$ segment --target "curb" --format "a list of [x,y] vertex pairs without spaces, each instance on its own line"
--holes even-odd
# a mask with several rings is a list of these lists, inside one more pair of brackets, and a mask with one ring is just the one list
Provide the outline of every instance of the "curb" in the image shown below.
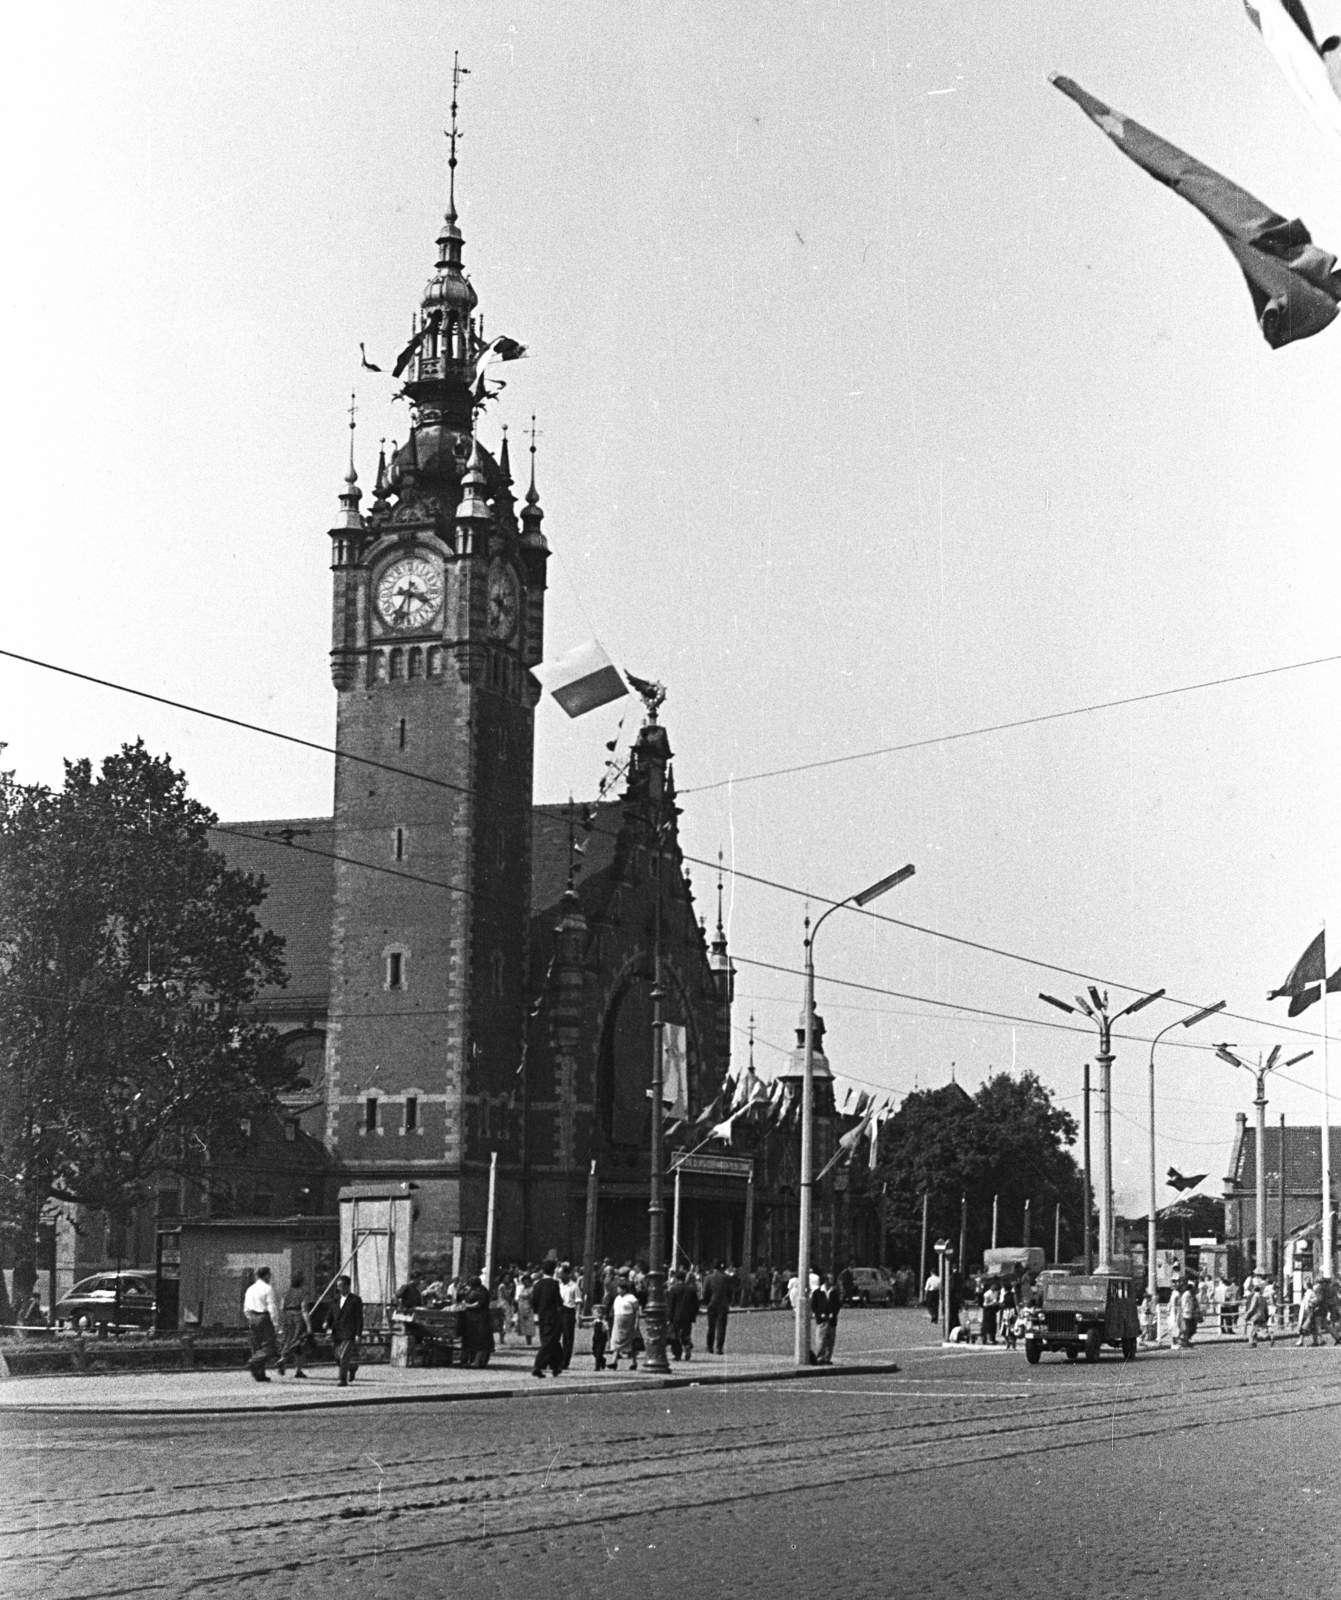
[[[9,1404],[0,1409],[0,1418],[9,1413],[99,1417],[116,1416],[222,1416],[304,1412],[412,1404],[432,1404],[542,1397],[559,1391],[545,1387],[507,1387],[388,1395],[369,1393],[365,1396],[286,1401],[264,1405],[118,1406],[87,1406],[72,1402],[42,1402]],[[606,1384],[588,1384],[565,1391],[574,1397],[618,1393],[642,1392],[823,1378],[887,1375],[901,1370],[895,1362],[797,1368],[729,1374],[705,1374],[702,1378],[674,1375],[632,1381],[619,1379]]]

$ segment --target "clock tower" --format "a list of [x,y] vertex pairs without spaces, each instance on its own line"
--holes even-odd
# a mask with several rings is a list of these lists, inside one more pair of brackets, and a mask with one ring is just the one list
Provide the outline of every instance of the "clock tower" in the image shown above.
[[338,695],[334,820],[334,891],[326,1068],[327,1144],[350,1180],[417,1184],[416,1253],[446,1252],[453,1236],[482,1239],[491,1151],[505,1168],[522,1162],[526,955],[530,906],[533,721],[539,689],[529,669],[541,661],[547,552],[533,470],[520,516],[515,505],[506,436],[496,459],[477,440],[489,345],[480,333],[476,293],[465,273],[454,196],[455,142],[453,137],[451,198],[410,344],[397,366],[412,413],[409,439],[379,462],[374,496],[366,514],[351,459],[340,525],[331,530],[333,601],[332,675]]

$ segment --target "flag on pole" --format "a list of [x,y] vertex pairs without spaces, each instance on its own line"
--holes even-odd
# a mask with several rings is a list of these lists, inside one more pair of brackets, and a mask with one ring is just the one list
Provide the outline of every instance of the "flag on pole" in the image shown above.
[[663,1028],[663,1100],[671,1116],[681,1120],[688,1116],[687,1092],[687,1030],[685,1026],[667,1023]]
[[1301,219],[1287,220],[1214,170],[1094,98],[1068,78],[1053,74],[1050,80],[1091,118],[1131,160],[1194,206],[1213,224],[1237,261],[1249,287],[1261,331],[1272,349],[1317,333],[1335,320],[1341,300],[1341,280],[1336,257],[1316,246]]
[[393,377],[399,378],[422,345],[428,338],[436,333],[441,324],[442,317],[440,311],[433,311],[399,354],[393,369]]
[[1341,36],[1333,35],[1319,44],[1302,0],[1243,0],[1248,17],[1261,34],[1293,92],[1326,133],[1341,147]]
[[878,1142],[880,1127],[886,1113],[883,1107],[872,1118],[870,1133],[869,1170],[873,1172],[877,1169],[878,1161]]
[[840,1138],[834,1155],[816,1176],[816,1183],[821,1179],[844,1157],[851,1158],[868,1130],[874,1117],[874,1106],[865,1118]]
[[548,691],[570,718],[576,718],[629,694],[621,676],[597,640],[592,640],[577,647],[551,663],[545,663],[533,670],[543,689]]
[[[1268,993],[1268,1000],[1290,997],[1288,1016],[1292,1018],[1300,1014],[1321,998],[1321,984],[1325,975],[1325,930],[1317,935],[1291,970],[1282,986]],[[1341,993],[1341,966],[1326,981],[1327,993]]]
[[730,1142],[732,1138],[733,1124],[738,1112],[732,1112],[727,1118],[713,1126],[709,1131],[707,1138],[712,1139],[720,1138]]
[[475,364],[472,388],[477,404],[487,398],[484,382],[487,368],[496,363],[521,359],[527,355],[527,348],[508,336],[500,336],[489,342],[480,353]]

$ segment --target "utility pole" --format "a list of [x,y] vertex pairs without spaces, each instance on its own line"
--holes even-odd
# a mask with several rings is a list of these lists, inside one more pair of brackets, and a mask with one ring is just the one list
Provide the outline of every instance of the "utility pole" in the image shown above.
[[1056,1203],[1054,1210],[1054,1236],[1053,1265],[1059,1264],[1060,1259],[1060,1236],[1061,1208],[1060,1203]]
[[961,1197],[961,1222],[958,1261],[960,1271],[966,1278],[967,1218],[967,1195]]
[[1091,1175],[1090,1065],[1088,1061],[1084,1064],[1083,1079],[1083,1254],[1085,1275],[1090,1275],[1093,1269],[1092,1246],[1092,1198]]
[[[1216,1046],[1215,1054],[1223,1061],[1252,1073],[1256,1081],[1256,1096],[1254,1102],[1257,1114],[1256,1125],[1255,1196],[1256,1258],[1253,1269],[1260,1276],[1265,1276],[1265,1264],[1268,1256],[1266,1222],[1265,1163],[1265,1115],[1266,1105],[1265,1082],[1267,1075],[1279,1065],[1292,1066],[1312,1055],[1312,1051],[1306,1051],[1283,1063],[1279,1062],[1282,1046],[1274,1046],[1264,1060],[1260,1055],[1258,1067],[1252,1067],[1235,1055],[1229,1045]],[[1282,1189],[1285,1175],[1282,1170]],[[1282,1254],[1284,1240],[1282,1231]]]
[[921,1248],[920,1257],[920,1271],[918,1289],[919,1300],[924,1294],[924,1287],[928,1274],[928,1245],[929,1241],[928,1226],[929,1204],[929,1193],[924,1191],[922,1206]]
[[1284,1253],[1286,1218],[1285,1169],[1285,1114],[1281,1113],[1279,1121],[1278,1163],[1279,1177],[1279,1282],[1278,1304],[1282,1318],[1284,1318],[1286,1298],[1285,1257]]
[[1023,1229],[1023,1244],[1026,1249],[1031,1245],[1031,1200],[1027,1197],[1024,1202]]
[[999,1193],[995,1193],[993,1197],[991,1243],[992,1250],[997,1250],[998,1244]]

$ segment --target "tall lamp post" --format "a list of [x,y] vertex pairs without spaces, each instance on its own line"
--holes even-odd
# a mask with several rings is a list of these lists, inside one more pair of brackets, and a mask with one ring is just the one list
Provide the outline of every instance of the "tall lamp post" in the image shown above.
[[814,1161],[813,1156],[813,1111],[815,1008],[814,941],[823,922],[836,910],[848,905],[863,907],[915,874],[915,866],[908,864],[860,892],[829,906],[807,932],[805,939],[805,960],[804,1055],[802,1094],[797,1292],[795,1323],[794,1359],[798,1367],[808,1365],[810,1357],[810,1296],[809,1283]]
[[[1292,1066],[1312,1055],[1312,1050],[1306,1051],[1282,1063],[1279,1059],[1282,1047],[1277,1044],[1264,1059],[1259,1056],[1258,1067],[1253,1067],[1235,1055],[1228,1044],[1216,1046],[1216,1055],[1225,1062],[1252,1074],[1256,1080],[1256,1129],[1255,1198],[1256,1258],[1254,1269],[1259,1276],[1265,1276],[1264,1262],[1266,1255],[1265,1134],[1265,1114],[1266,1106],[1265,1081],[1268,1074],[1279,1067]],[[1284,1237],[1282,1232],[1281,1247],[1283,1253]],[[1282,1189],[1284,1179],[1282,1159]]]
[[1157,1194],[1156,1151],[1156,1133],[1155,1048],[1164,1035],[1176,1027],[1189,1028],[1224,1009],[1227,1003],[1223,1000],[1201,1009],[1183,1019],[1176,1019],[1158,1032],[1151,1043],[1149,1063],[1149,1208],[1147,1254],[1147,1275],[1149,1302],[1152,1317],[1158,1304],[1156,1265],[1157,1238],[1156,1225]]
[[1145,995],[1110,1016],[1108,996],[1092,985],[1088,989],[1089,1000],[1077,995],[1075,1007],[1043,992],[1039,999],[1068,1014],[1082,1013],[1098,1025],[1100,1045],[1097,1058],[1100,1069],[1100,1089],[1102,1112],[1099,1260],[1097,1269],[1100,1273],[1111,1271],[1113,1205],[1112,1180],[1112,1137],[1111,1070],[1113,1059],[1111,1047],[1111,1030],[1114,1023],[1163,997],[1164,989]]

